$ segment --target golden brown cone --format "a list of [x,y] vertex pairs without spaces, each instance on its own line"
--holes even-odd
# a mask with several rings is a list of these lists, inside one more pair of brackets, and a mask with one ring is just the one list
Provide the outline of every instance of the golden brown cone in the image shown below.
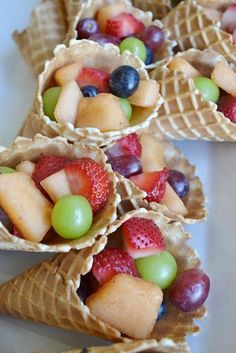
[[200,180],[196,175],[196,168],[192,165],[189,162],[182,152],[171,143],[159,140],[164,148],[164,157],[167,168],[181,171],[183,173],[188,177],[190,186],[189,193],[182,199],[188,211],[188,215],[186,217],[172,212],[164,205],[153,202],[149,202],[143,199],[146,197],[146,193],[142,191],[132,182],[128,179],[116,173],[118,182],[117,187],[122,201],[118,206],[119,214],[123,214],[128,211],[142,207],[155,211],[159,211],[172,220],[178,220],[185,223],[192,224],[199,221],[203,221],[207,217],[207,212],[205,206],[205,197],[202,184]]
[[[116,329],[97,319],[90,312],[88,307],[82,303],[76,292],[80,284],[80,276],[88,273],[92,266],[92,256],[102,251],[107,242],[107,236],[117,230],[124,222],[132,217],[144,217],[153,220],[159,227],[165,239],[166,247],[175,256],[179,273],[186,269],[200,267],[200,260],[196,252],[185,243],[191,237],[186,234],[180,222],[174,222],[157,212],[140,209],[126,214],[111,225],[105,235],[98,240],[91,248],[87,248],[80,251],[73,250],[65,254],[60,254],[53,258],[47,260],[0,286],[0,312],[22,318],[66,329],[77,330],[114,341],[128,341]],[[199,328],[195,325],[194,320],[201,318],[207,313],[204,306],[193,312],[183,312],[170,305],[166,294],[167,313],[155,326],[150,338],[154,338],[171,348],[171,353],[180,352],[179,343],[183,344],[187,335],[199,332]]]
[[73,159],[85,157],[90,157],[104,167],[108,174],[110,185],[110,194],[106,205],[98,214],[94,216],[93,225],[85,236],[75,240],[65,240],[60,237],[46,244],[42,243],[34,243],[15,236],[9,233],[0,221],[0,249],[9,250],[17,250],[39,252],[66,252],[73,248],[78,249],[90,246],[94,243],[97,236],[102,235],[106,232],[108,225],[116,219],[116,209],[120,199],[116,189],[116,179],[110,167],[106,162],[106,157],[100,149],[91,148],[80,143],[69,144],[65,138],[59,137],[52,139],[38,135],[32,140],[18,137],[10,148],[3,150],[0,154],[0,165],[14,167],[24,160],[36,161],[42,154],[47,155],[54,154],[64,156]]
[[172,9],[171,0],[133,0],[132,2],[134,6],[143,10],[144,11],[151,11],[153,14],[153,18],[156,19],[161,19],[168,14],[171,9]]
[[[168,68],[168,61],[163,67],[152,71],[150,76],[160,82],[161,88],[161,93],[164,99],[164,103],[159,110],[158,118],[150,125],[149,132],[159,137],[173,139],[184,140],[182,139],[199,140],[222,141],[236,141],[236,124],[232,123],[229,119],[225,117],[223,113],[219,112],[215,103],[208,101],[204,101],[201,94],[195,87],[193,79],[187,79],[183,73],[175,70],[171,71]],[[201,72],[209,73],[212,69],[213,64],[224,59],[221,55],[211,50],[200,51],[195,49],[190,49],[187,51],[176,55],[185,59],[191,63],[196,67],[200,67]]]
[[35,77],[43,70],[45,61],[53,57],[53,50],[56,45],[63,42],[65,37],[66,31],[65,15],[64,14],[61,0],[44,0],[33,9],[31,17],[30,24],[23,32],[14,31],[13,36],[24,58],[29,65]]
[[[68,3],[67,7],[68,15],[71,19],[69,23],[69,28],[68,32],[66,36],[66,44],[68,44],[71,39],[77,39],[77,34],[76,27],[78,22],[82,19],[90,17],[94,17],[99,9],[108,4],[118,2],[115,0],[88,0],[85,2],[77,2],[77,7],[74,1]],[[173,56],[173,52],[172,48],[177,44],[174,41],[170,40],[170,32],[163,25],[161,21],[155,20],[153,23],[153,16],[150,11],[146,12],[140,9],[133,6],[130,0],[120,0],[118,1],[124,3],[126,8],[126,12],[133,13],[134,17],[143,22],[147,26],[151,25],[155,25],[163,29],[165,36],[165,41],[161,48],[157,52],[154,58],[154,63],[147,67],[152,68],[156,66],[156,65],[160,65],[162,61],[171,56]]]
[[[77,41],[72,39],[68,48],[63,45],[58,45],[54,51],[55,56],[50,62],[46,62],[44,71],[39,76],[38,83],[38,87],[33,109],[35,114],[31,114],[24,123],[27,128],[22,130],[22,135],[28,137],[27,132],[31,129],[35,133],[40,133],[50,137],[61,135],[65,137],[70,141],[80,140],[87,144],[98,146],[105,145],[121,137],[149,126],[151,120],[157,116],[159,108],[163,101],[162,97],[159,95],[155,106],[150,108],[141,108],[136,110],[131,122],[131,126],[122,130],[103,132],[96,128],[75,128],[71,123],[59,123],[52,121],[43,114],[42,94],[48,86],[51,79],[55,71],[66,64],[78,61],[83,65],[98,68],[110,72],[119,66],[124,65],[130,65],[136,68],[139,74],[141,79],[149,79],[148,74],[144,67],[144,63],[132,54],[128,52],[121,55],[119,53],[119,48],[108,43],[103,47],[94,42],[86,40]],[[32,128],[29,130],[30,124]]]
[[176,41],[181,52],[190,48],[194,48],[202,50],[207,48],[211,48],[224,56],[226,60],[236,65],[236,45],[233,44],[233,39],[232,35],[225,32],[220,29],[220,23],[209,18],[204,12],[203,8],[195,1],[189,0],[185,0],[176,7],[162,20],[165,26],[170,30],[172,39]]
[[[158,342],[154,340],[144,340],[142,341],[133,341],[126,343],[119,343],[108,346],[98,347],[92,347],[85,349],[80,349],[68,351],[62,353],[146,353],[144,352],[151,353],[173,353],[173,344],[170,340],[170,345],[167,340],[162,340],[162,342]],[[178,348],[175,344],[174,346],[175,352],[182,353],[190,353],[189,348],[186,343],[182,344],[178,344]]]

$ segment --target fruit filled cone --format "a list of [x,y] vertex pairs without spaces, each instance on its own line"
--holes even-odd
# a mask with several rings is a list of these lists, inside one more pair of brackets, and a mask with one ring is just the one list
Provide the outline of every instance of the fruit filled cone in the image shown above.
[[[141,209],[126,214],[122,218],[111,225],[106,235],[100,238],[92,247],[81,250],[72,250],[68,253],[62,253],[37,265],[15,278],[5,283],[0,286],[0,312],[18,317],[27,320],[31,320],[49,325],[71,330],[76,330],[110,340],[127,342],[128,338],[122,335],[121,332],[93,315],[88,306],[83,303],[77,293],[80,287],[81,277],[89,272],[93,265],[93,256],[99,253],[105,248],[110,234],[114,232],[126,221],[133,217],[139,217],[154,221],[161,231],[165,241],[167,250],[171,252],[174,257],[178,267],[178,272],[193,268],[197,269],[200,265],[200,260],[196,252],[185,243],[190,237],[184,231],[180,222],[173,222],[159,213]],[[166,352],[180,352],[187,335],[199,332],[199,328],[194,321],[206,315],[206,307],[200,306],[196,311],[184,312],[178,309],[169,302],[168,293],[166,295],[167,312],[161,320],[157,321],[149,338],[155,338],[163,347],[162,353],[167,346]]]
[[15,31],[13,36],[24,58],[29,65],[35,77],[43,70],[45,61],[53,57],[53,50],[56,45],[63,42],[66,34],[66,23],[62,5],[60,0],[45,0],[35,7],[32,13],[30,25],[22,32]]
[[[226,141],[236,141],[236,124],[234,123],[218,110],[217,104],[210,101],[204,100],[202,95],[196,87],[192,78],[188,78],[187,75],[178,69],[169,69],[170,60],[159,70],[152,70],[151,77],[157,80],[161,86],[161,93],[164,98],[164,104],[161,106],[158,117],[150,127],[150,133],[167,138],[182,140],[185,139],[195,140]],[[212,72],[214,65],[219,62],[227,63],[221,54],[211,50],[200,51],[196,49],[189,49],[187,52],[179,53],[175,56],[185,60],[193,66],[196,67],[207,76]]]
[[[98,213],[94,215],[92,226],[84,236],[75,240],[65,239],[56,235],[48,239],[47,237],[38,243],[16,236],[19,234],[11,233],[0,221],[0,249],[9,250],[17,250],[39,252],[66,252],[73,248],[80,249],[92,245],[98,235],[102,235],[106,232],[108,225],[116,219],[116,209],[119,202],[120,198],[116,190],[116,184],[115,177],[110,168],[106,163],[106,158],[100,149],[93,148],[77,143],[68,143],[63,137],[58,137],[51,139],[37,134],[33,140],[20,137],[17,138],[10,148],[3,150],[0,154],[0,165],[2,166],[14,168],[23,161],[27,161],[35,162],[43,155],[48,156],[53,155],[62,156],[73,160],[85,157],[89,157],[101,165],[107,173],[109,181],[109,194],[107,202],[103,208]],[[22,189],[22,198],[25,192]],[[17,223],[13,225],[17,228]],[[30,217],[30,209],[29,214]]]
[[135,5],[134,6],[139,8],[143,10],[144,11],[151,11],[153,14],[153,18],[156,19],[161,19],[167,15],[172,8],[171,1],[169,0],[134,0],[131,2]]
[[[168,341],[162,340],[162,342],[158,342],[154,340],[144,340],[142,341],[134,341],[127,343],[119,343],[108,346],[96,347],[92,347],[68,351],[62,353],[146,353],[144,352],[151,353],[173,353],[173,347],[175,352],[182,353],[186,353],[190,352],[188,347],[186,343],[176,345],[171,342],[168,346]],[[42,351],[38,353],[43,353]]]
[[[170,40],[170,33],[167,28],[165,28],[161,22],[157,20],[153,21],[153,18],[155,18],[150,11],[150,9],[146,12],[138,8],[128,0],[120,0],[119,3],[124,4],[125,9],[124,12],[132,14],[135,18],[145,24],[146,27],[152,25],[157,26],[163,30],[165,36],[165,40],[161,48],[157,52],[154,56],[153,64],[146,67],[154,67],[159,64],[165,59],[173,55],[173,51],[172,49],[175,45],[174,41]],[[74,2],[68,3],[67,8],[69,15],[71,19],[69,23],[69,28],[68,32],[66,36],[66,44],[68,44],[71,39],[77,39],[78,34],[76,28],[78,22],[86,18],[94,18],[98,10],[105,6],[114,3],[118,2],[114,0],[89,0],[79,5],[79,1],[77,7],[76,7]]]
[[[164,24],[171,32],[171,37],[178,43],[179,50],[183,51],[192,48],[203,50],[203,49],[210,48],[218,52],[224,56],[226,60],[234,64],[236,63],[236,45],[233,44],[233,39],[232,35],[220,29],[221,25],[219,21],[211,19],[204,11],[202,6],[197,1],[187,0],[182,2],[176,7],[172,9],[166,17],[162,20]],[[221,7],[221,2],[214,1],[213,3]],[[206,6],[213,6],[206,1]]]
[[[144,67],[144,63],[139,58],[128,52],[124,53],[121,56],[117,47],[111,44],[107,44],[103,47],[94,42],[86,40],[77,41],[72,39],[69,46],[59,45],[54,49],[54,57],[50,62],[46,62],[44,71],[39,75],[37,92],[32,113],[23,124],[27,127],[21,131],[23,136],[27,136],[28,131],[45,135],[51,137],[61,135],[65,137],[70,141],[80,140],[87,144],[99,146],[105,145],[121,137],[149,126],[151,120],[157,116],[159,108],[163,101],[162,97],[158,94],[155,100],[155,105],[151,107],[141,108],[137,107],[134,111],[128,127],[115,130],[102,132],[99,128],[90,127],[76,128],[69,122],[58,122],[50,120],[49,117],[44,114],[42,94],[48,87],[56,70],[67,65],[78,61],[82,66],[91,67],[111,73],[115,69],[123,65],[131,66],[136,69],[141,80],[149,80],[148,74]],[[111,109],[111,113],[109,121],[116,119],[116,111]],[[108,112],[108,105],[103,104]]]
[[[146,192],[142,191],[129,179],[116,172],[118,192],[121,197],[121,202],[118,206],[119,214],[124,214],[129,211],[143,207],[150,210],[159,211],[172,220],[179,220],[186,223],[192,224],[199,221],[203,221],[207,217],[207,212],[205,206],[205,197],[201,180],[196,175],[196,169],[187,159],[182,152],[171,143],[157,138],[157,137],[152,136],[146,132],[145,137],[150,135],[150,139],[155,139],[163,147],[164,155],[163,155],[166,168],[169,170],[177,170],[183,173],[189,179],[189,190],[182,200],[188,212],[186,216],[175,212],[163,204],[155,202],[149,202],[144,198],[147,196]],[[108,145],[105,151],[109,149],[112,145]],[[142,136],[141,132],[138,136]]]

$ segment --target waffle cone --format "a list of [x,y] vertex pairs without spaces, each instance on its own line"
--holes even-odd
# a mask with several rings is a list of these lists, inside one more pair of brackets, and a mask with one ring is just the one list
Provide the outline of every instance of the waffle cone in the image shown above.
[[[173,353],[173,344],[168,346],[167,342],[161,343],[163,342],[158,342],[154,340],[145,340],[141,341],[135,341],[124,343],[118,343],[113,345],[100,347],[91,347],[87,350],[83,349],[79,349],[65,352],[64,353],[118,353],[142,353],[146,352],[152,353],[150,352],[161,353]],[[190,352],[187,344],[184,343],[174,347],[176,353],[186,353]]]
[[30,25],[22,32],[14,31],[13,36],[24,58],[29,65],[35,77],[43,70],[44,64],[45,61],[53,57],[53,50],[56,45],[63,42],[66,34],[66,27],[61,0],[44,0],[37,6],[33,10],[31,17]]
[[209,18],[204,12],[203,8],[195,1],[189,0],[185,0],[172,10],[163,20],[164,25],[170,30],[171,36],[177,43],[181,51],[184,51],[190,48],[194,48],[202,50],[208,48],[212,49],[223,55],[226,60],[234,64],[236,63],[236,45],[233,44],[233,39],[232,35],[220,30],[220,23]]
[[144,200],[146,193],[142,191],[130,180],[115,172],[117,179],[117,188],[121,198],[121,202],[118,206],[119,214],[124,214],[129,211],[143,207],[150,210],[162,212],[167,217],[173,220],[178,220],[185,223],[192,224],[199,221],[203,221],[207,217],[207,212],[205,206],[205,197],[202,184],[200,180],[196,175],[196,168],[192,165],[189,162],[182,152],[172,144],[165,141],[161,141],[164,148],[164,157],[167,168],[171,170],[178,170],[185,174],[189,180],[190,188],[188,194],[182,199],[188,211],[188,215],[184,217],[184,216],[171,212],[166,206],[161,204]]
[[[149,11],[145,12],[142,10],[133,6],[130,0],[120,0],[118,1],[124,3],[126,8],[126,12],[133,14],[135,18],[141,21],[147,26],[151,25],[155,25],[163,29],[165,36],[165,41],[163,45],[157,53],[154,58],[154,63],[146,68],[152,68],[159,64],[168,57],[173,56],[173,52],[172,48],[174,47],[176,43],[170,39],[170,33],[163,25],[161,21],[155,20],[153,23],[153,14]],[[85,18],[94,17],[99,9],[108,4],[118,2],[115,0],[88,0],[82,3],[77,1],[77,7],[74,1],[69,3],[67,7],[69,15],[71,19],[69,23],[69,29],[66,38],[66,44],[68,44],[71,39],[77,39],[77,34],[76,27],[79,21]]]
[[[126,214],[111,225],[105,235],[98,240],[93,246],[79,251],[73,250],[65,254],[60,254],[51,259],[47,260],[0,286],[0,312],[22,318],[66,329],[77,330],[111,340],[118,341],[128,341],[119,331],[98,319],[92,314],[87,306],[82,303],[76,292],[80,285],[80,276],[89,272],[93,262],[93,256],[101,251],[105,246],[108,240],[107,236],[115,231],[127,220],[134,216],[152,219],[159,227],[165,239],[167,248],[174,256],[177,262],[179,271],[191,268],[197,268],[200,264],[200,260],[196,252],[189,247],[186,243],[190,236],[184,232],[181,222],[173,222],[159,213],[140,209]],[[170,349],[172,353],[181,351],[179,344],[185,343],[186,335],[199,332],[199,328],[195,325],[194,320],[205,316],[206,310],[204,306],[193,312],[182,312],[170,304],[167,296],[167,314],[155,326],[150,338],[154,338],[159,342]]]
[[153,18],[156,19],[161,19],[167,15],[172,8],[171,1],[171,0],[134,0],[132,1],[134,5],[134,6],[143,10],[144,11],[151,11],[153,14]]
[[[63,45],[57,46],[54,51],[55,57],[50,62],[46,62],[44,71],[39,76],[37,93],[33,109],[35,114],[31,114],[25,123],[28,129],[31,124],[33,132],[43,134],[50,137],[61,135],[65,137],[70,141],[80,140],[87,144],[98,146],[105,145],[121,137],[149,126],[151,120],[157,116],[157,112],[164,99],[159,95],[155,107],[137,109],[131,125],[127,128],[117,131],[102,132],[96,128],[75,128],[71,123],[59,123],[52,121],[43,114],[42,93],[47,87],[52,76],[57,69],[69,63],[79,61],[83,65],[94,67],[110,72],[120,65],[130,65],[136,68],[139,74],[142,79],[149,79],[148,72],[144,69],[144,65],[139,58],[128,52],[121,55],[119,53],[119,49],[111,44],[107,44],[103,47],[96,43],[91,41],[85,40],[78,41],[72,40],[68,48]],[[22,135],[27,135],[27,131],[23,129]]]
[[85,157],[89,157],[101,164],[107,171],[110,183],[110,194],[106,205],[98,214],[94,216],[93,225],[85,236],[73,241],[69,240],[67,241],[59,237],[52,242],[52,241],[45,244],[41,243],[34,243],[10,234],[6,228],[0,222],[0,249],[9,250],[17,250],[39,252],[66,252],[73,248],[80,249],[92,245],[98,235],[102,235],[106,232],[108,225],[116,219],[116,207],[120,200],[118,193],[117,195],[115,177],[110,167],[106,162],[106,158],[101,150],[85,146],[80,143],[69,144],[64,138],[60,137],[52,139],[38,135],[32,140],[20,137],[15,140],[12,146],[8,149],[3,150],[0,154],[0,165],[14,167],[23,160],[36,161],[42,154],[46,155],[55,154],[67,157],[71,159],[75,159]]
[[[162,68],[153,70],[150,76],[160,82],[161,88],[161,93],[164,99],[164,103],[159,110],[158,118],[151,124],[149,131],[157,136],[162,137],[181,140],[185,139],[196,140],[200,139],[214,141],[236,141],[236,124],[232,123],[229,119],[225,117],[223,113],[219,112],[215,103],[208,101],[204,101],[202,95],[195,87],[193,79],[187,79],[183,73],[175,70],[171,72],[168,68],[168,61]],[[211,50],[200,51],[195,49],[190,49],[183,53],[176,54],[197,66],[201,67],[200,71],[211,72],[215,63],[224,59],[221,55]]]

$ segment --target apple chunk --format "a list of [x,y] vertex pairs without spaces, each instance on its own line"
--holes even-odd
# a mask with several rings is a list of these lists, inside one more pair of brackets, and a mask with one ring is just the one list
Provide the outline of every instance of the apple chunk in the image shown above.
[[159,309],[163,299],[163,294],[160,288],[152,283],[130,275],[122,273],[114,276],[87,299],[86,304],[89,308],[92,314],[104,322],[111,325],[122,333],[132,338],[143,339],[147,338],[151,333],[154,327]]
[[75,62],[77,63],[70,64],[63,67],[59,69],[55,72],[55,79],[56,83],[60,86],[63,86],[70,81],[76,81],[78,75],[81,68],[81,64],[79,62]]
[[180,215],[186,216],[188,213],[188,211],[185,206],[183,202],[176,193],[173,189],[169,184],[170,183],[166,183],[166,190],[164,196],[164,197],[160,203],[168,207],[169,210],[174,213]]
[[54,113],[55,117],[58,122],[68,122],[74,125],[77,116],[77,112],[79,104],[80,101],[83,96],[83,95],[79,87],[75,81],[68,81],[63,87],[57,102]]
[[157,139],[149,134],[147,133],[142,133],[140,136],[140,142],[142,146],[141,162],[143,171],[145,173],[154,172],[162,170],[165,166],[164,155],[164,149],[161,143],[157,141]]
[[80,100],[77,119],[75,126],[81,128],[88,127],[92,127],[100,129],[103,133],[105,131],[120,130],[129,126],[129,124],[121,105],[119,98],[109,93],[101,93],[94,97],[90,98],[85,97]]
[[41,181],[40,183],[43,188],[48,194],[53,201],[53,202],[57,202],[58,199],[63,196],[67,195],[71,195],[71,192],[68,180],[65,172],[64,168]]
[[26,160],[27,161],[23,161],[17,165],[15,169],[16,169],[16,171],[20,172],[25,173],[31,177],[34,171],[35,165],[36,164],[30,161]]
[[27,174],[19,172],[11,174],[4,174],[0,175],[0,202],[1,206],[7,214],[9,218],[25,239],[36,243],[41,241],[51,227],[51,218],[52,206],[48,200],[44,197],[35,185],[32,179]]

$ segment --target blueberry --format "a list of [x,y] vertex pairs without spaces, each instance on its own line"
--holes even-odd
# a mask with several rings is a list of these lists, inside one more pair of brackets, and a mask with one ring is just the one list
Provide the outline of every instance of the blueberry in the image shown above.
[[83,94],[84,97],[93,97],[97,95],[98,94],[98,90],[95,86],[89,85],[82,87],[81,90]]
[[169,173],[168,181],[171,186],[177,194],[178,196],[182,198],[183,197],[188,193],[189,189],[189,181],[187,177],[181,172],[176,170],[170,170]]
[[157,320],[160,320],[167,312],[167,306],[163,301],[162,303],[159,310]]
[[150,47],[146,46],[147,55],[145,63],[145,65],[151,65],[149,64],[153,63],[153,51]]
[[127,65],[123,65],[114,70],[111,74],[109,82],[110,92],[116,96],[123,98],[126,98],[134,94],[138,87],[140,79],[139,80],[139,75],[136,69],[132,67]]

